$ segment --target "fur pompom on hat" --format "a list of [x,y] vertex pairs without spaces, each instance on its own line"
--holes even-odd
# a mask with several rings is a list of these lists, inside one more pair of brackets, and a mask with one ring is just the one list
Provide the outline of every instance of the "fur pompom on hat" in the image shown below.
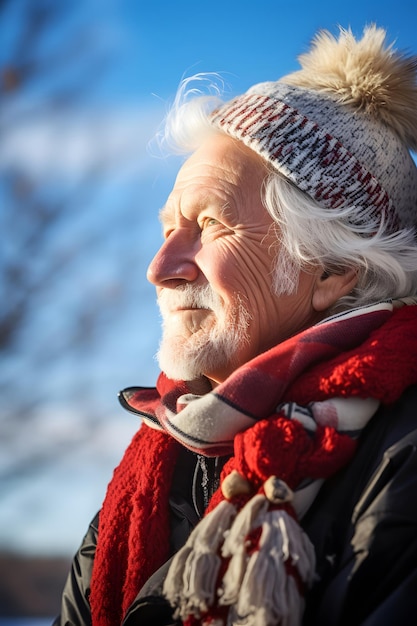
[[310,51],[299,57],[301,69],[276,81],[257,84],[242,95],[221,106],[212,115],[212,124],[246,144],[297,186],[326,208],[355,208],[357,227],[384,224],[388,231],[394,232],[400,228],[414,228],[417,224],[417,169],[409,150],[417,150],[417,58],[397,53],[386,41],[385,30],[370,25],[364,31],[363,38],[357,41],[349,30],[340,30],[338,40],[326,31],[320,32],[314,40]]

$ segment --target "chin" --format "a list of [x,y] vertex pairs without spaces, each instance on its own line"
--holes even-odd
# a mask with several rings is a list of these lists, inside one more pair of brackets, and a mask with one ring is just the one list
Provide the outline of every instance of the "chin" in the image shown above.
[[187,338],[173,333],[169,326],[165,326],[162,339],[157,357],[160,368],[168,377],[174,380],[195,380],[203,375],[213,380],[226,377],[240,364],[244,362],[243,356],[247,354],[249,346],[248,329],[248,315],[244,307],[236,307],[233,313],[229,318],[194,333]]
[[210,344],[206,339],[203,346],[201,341],[197,342],[193,340],[182,341],[180,346],[178,341],[163,340],[160,347],[157,358],[160,368],[170,379],[177,380],[194,380],[204,375],[211,378],[210,372],[218,371],[224,368],[229,361],[229,357],[226,352]]

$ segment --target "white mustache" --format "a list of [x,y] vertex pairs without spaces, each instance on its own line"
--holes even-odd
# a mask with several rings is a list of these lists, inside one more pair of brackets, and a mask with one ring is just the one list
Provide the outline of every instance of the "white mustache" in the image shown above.
[[202,286],[196,286],[186,285],[173,289],[164,288],[159,294],[158,303],[162,313],[169,312],[183,308],[195,308],[206,309],[215,311],[222,307],[222,302],[220,298],[212,289],[210,285]]

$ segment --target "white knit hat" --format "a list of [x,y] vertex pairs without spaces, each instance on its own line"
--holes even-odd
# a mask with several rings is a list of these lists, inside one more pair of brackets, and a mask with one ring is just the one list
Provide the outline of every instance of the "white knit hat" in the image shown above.
[[257,152],[297,186],[326,208],[355,207],[356,215],[360,214],[359,222],[369,222],[370,218],[384,219],[389,231],[417,226],[417,169],[409,151],[417,148],[417,59],[400,54],[385,46],[385,31],[372,26],[365,29],[363,39],[356,42],[351,32],[341,30],[338,41],[325,31],[317,36],[309,53],[299,57],[302,69],[275,82],[260,83],[216,110],[211,117],[213,124]]

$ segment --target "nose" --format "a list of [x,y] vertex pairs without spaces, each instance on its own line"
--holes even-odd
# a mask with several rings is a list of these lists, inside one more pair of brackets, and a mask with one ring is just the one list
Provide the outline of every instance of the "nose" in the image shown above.
[[174,288],[186,282],[192,282],[196,280],[200,271],[195,260],[195,255],[197,251],[197,244],[189,239],[184,229],[178,228],[169,235],[156,254],[149,265],[147,272],[147,277],[150,282],[156,286],[161,286]]

